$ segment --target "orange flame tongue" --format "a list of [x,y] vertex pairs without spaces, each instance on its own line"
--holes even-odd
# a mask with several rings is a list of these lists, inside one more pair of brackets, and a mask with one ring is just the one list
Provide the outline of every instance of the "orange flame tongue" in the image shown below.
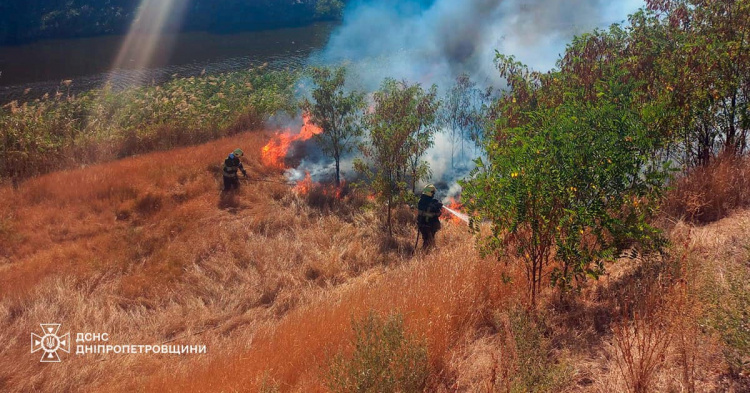
[[309,194],[314,190],[317,192],[329,197],[333,197],[337,199],[342,199],[344,195],[346,183],[343,179],[341,182],[341,186],[337,187],[331,184],[323,184],[313,181],[309,172],[306,172],[305,178],[299,181],[294,188],[294,190],[297,194],[305,196]]
[[312,123],[308,114],[303,115],[304,124],[299,133],[293,134],[288,128],[284,133],[279,132],[274,136],[262,150],[262,163],[266,166],[282,169],[285,168],[284,160],[286,157],[290,148],[294,142],[301,141],[306,141],[323,132],[323,130]]
[[[464,205],[460,201],[453,197],[451,197],[449,203],[444,206],[449,209],[450,209],[459,214],[464,215],[462,211]],[[464,219],[455,214],[448,214],[444,214],[440,217],[444,217],[446,220],[450,220],[456,223],[461,223]]]
[[294,189],[297,193],[304,195],[308,194],[310,192],[314,185],[309,172],[306,172],[305,178],[297,183],[297,184]]

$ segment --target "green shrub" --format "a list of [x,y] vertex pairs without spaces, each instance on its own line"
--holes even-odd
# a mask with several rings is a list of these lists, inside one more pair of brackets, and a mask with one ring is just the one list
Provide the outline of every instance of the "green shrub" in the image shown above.
[[[501,100],[505,113],[524,112],[523,118],[502,118],[484,146],[488,157],[479,160],[473,177],[465,182],[462,199],[469,210],[477,215],[475,222],[490,221],[494,232],[484,240],[486,252],[502,251],[523,262],[527,272],[530,301],[534,304],[545,277],[551,269],[551,280],[564,292],[588,277],[596,278],[603,272],[604,261],[616,259],[618,250],[634,243],[658,245],[658,232],[648,224],[654,212],[646,202],[657,199],[668,171],[653,157],[659,146],[659,140],[648,133],[639,114],[631,109],[629,92],[632,87],[614,78],[597,84],[598,103],[577,98],[574,92],[562,103],[543,108],[537,103],[557,93],[556,89],[537,87],[548,81],[568,78],[561,73],[532,77],[524,66],[499,55],[500,67],[517,68],[516,75],[508,76],[509,80],[519,79],[524,87],[516,87]],[[520,104],[528,93],[531,88],[536,96],[524,105]]]
[[328,387],[335,392],[422,392],[428,375],[428,357],[426,344],[421,340],[407,334],[404,329],[403,318],[398,314],[383,318],[372,312],[361,320],[353,322],[354,337],[351,343],[355,351],[349,356],[339,353],[334,359],[327,374]]
[[717,283],[707,286],[707,290],[709,309],[706,315],[711,329],[718,334],[723,344],[723,355],[732,375],[737,376],[744,372],[750,371],[750,274],[745,266],[739,265],[725,273],[726,285],[721,285]]
[[497,315],[495,322],[497,329],[501,332],[503,351],[501,365],[501,378],[499,378],[499,391],[516,392],[548,392],[562,387],[570,378],[570,369],[565,363],[556,359],[552,351],[551,341],[545,334],[545,330],[542,322],[538,320],[539,316],[528,311],[520,309],[514,309],[506,313]]

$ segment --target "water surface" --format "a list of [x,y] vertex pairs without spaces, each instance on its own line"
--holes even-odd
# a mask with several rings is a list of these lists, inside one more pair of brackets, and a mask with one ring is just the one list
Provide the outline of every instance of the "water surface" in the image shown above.
[[158,36],[142,36],[141,39],[156,39],[158,48],[154,57],[145,69],[135,69],[126,63],[119,69],[111,70],[125,36],[112,36],[58,40],[48,40],[20,46],[0,46],[0,102],[41,96],[45,93],[54,94],[60,87],[62,81],[72,80],[71,92],[79,92],[98,87],[110,80],[115,87],[125,87],[140,83],[161,83],[176,74],[180,76],[200,75],[204,70],[209,74],[246,69],[266,63],[273,69],[301,67],[313,51],[320,49],[326,44],[335,23],[317,23],[305,27],[291,28],[221,35],[202,32],[191,32]]

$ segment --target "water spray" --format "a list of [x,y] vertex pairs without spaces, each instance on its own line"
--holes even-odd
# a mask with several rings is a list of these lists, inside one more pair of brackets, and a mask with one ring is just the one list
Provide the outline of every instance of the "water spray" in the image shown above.
[[445,206],[443,206],[444,209],[453,215],[457,218],[466,223],[467,225],[470,224],[469,216],[465,214],[456,211],[452,209]]

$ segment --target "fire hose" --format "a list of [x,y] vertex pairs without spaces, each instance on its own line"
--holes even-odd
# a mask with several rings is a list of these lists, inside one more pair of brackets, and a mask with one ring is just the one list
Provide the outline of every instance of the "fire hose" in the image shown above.
[[274,180],[265,179],[257,178],[244,177],[239,179],[249,182],[261,182],[279,184],[291,186],[295,185],[295,183],[294,182],[286,181],[286,182]]

